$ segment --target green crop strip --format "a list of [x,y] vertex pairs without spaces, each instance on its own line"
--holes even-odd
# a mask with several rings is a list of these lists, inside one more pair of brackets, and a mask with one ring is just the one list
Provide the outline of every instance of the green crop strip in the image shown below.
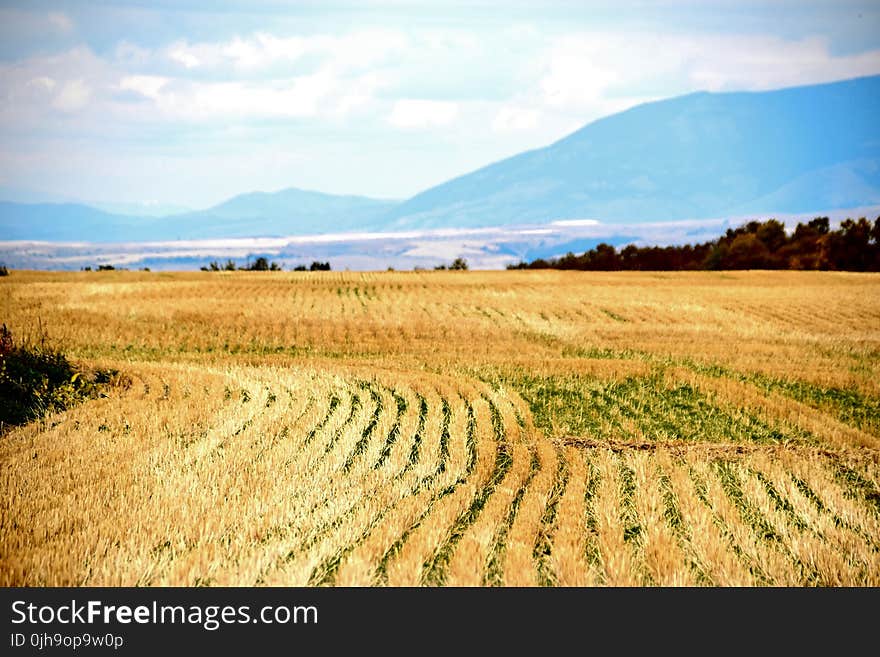
[[[466,442],[468,447],[469,455],[468,462],[465,473],[458,478],[455,482],[434,494],[425,509],[411,525],[405,529],[402,533],[383,554],[375,570],[375,581],[378,585],[387,583],[387,571],[388,563],[398,554],[409,537],[422,523],[430,513],[435,503],[446,496],[453,493],[458,486],[464,483],[474,470],[477,458],[476,441],[476,420],[472,404],[466,400],[467,414],[468,418]],[[417,494],[420,484],[416,484],[412,494]]]
[[595,508],[595,502],[601,478],[601,472],[587,455],[588,476],[586,489],[584,494],[586,535],[585,557],[587,562],[595,567],[600,576],[604,578],[603,570],[601,566],[601,555],[598,544],[598,525]]
[[332,451],[336,443],[342,435],[346,428],[351,424],[354,417],[359,410],[362,404],[360,397],[356,394],[352,397],[348,415],[343,423],[336,430],[333,434],[325,447],[324,452],[325,455]]
[[308,432],[304,440],[304,444],[307,445],[312,441],[319,431],[321,431],[328,423],[336,410],[342,402],[341,398],[337,395],[333,394],[330,399],[328,410],[321,420]]
[[557,466],[549,496],[542,515],[540,527],[533,548],[533,558],[535,559],[539,582],[541,586],[555,586],[557,582],[556,575],[551,566],[552,542],[558,510],[560,500],[567,486],[570,472],[563,450],[557,446]]
[[428,410],[428,406],[426,398],[418,393],[419,407],[419,411],[418,424],[412,439],[412,446],[406,466],[398,473],[398,477],[401,477],[418,463],[420,454],[420,450],[427,419]]
[[466,531],[476,520],[496,487],[504,478],[512,465],[512,458],[501,415],[494,403],[488,400],[496,442],[496,457],[493,470],[488,481],[475,495],[470,506],[457,517],[450,529],[448,537],[435,551],[431,558],[423,565],[422,584],[427,585],[439,586],[444,584],[447,566],[455,547]]
[[536,449],[532,445],[531,452],[532,456],[528,474],[525,480],[519,488],[516,493],[504,521],[493,536],[493,545],[488,560],[483,585],[488,586],[498,587],[503,585],[503,561],[508,536],[514,522],[523,499],[535,476],[540,470],[541,464]]
[[364,429],[361,437],[356,444],[352,452],[347,458],[343,466],[343,472],[349,472],[356,458],[365,451],[368,444],[378,424],[383,408],[382,398],[371,384],[364,384],[361,386],[368,390],[374,405],[374,409],[368,424]]
[[713,508],[711,502],[708,498],[708,485],[692,468],[688,467],[689,476],[694,486],[695,494],[711,513],[713,518],[713,522],[725,538],[736,556],[749,570],[753,577],[762,584],[767,585],[772,583],[765,573],[743,549],[736,540],[730,529],[719,515]]
[[373,467],[375,469],[380,469],[391,454],[393,446],[397,441],[399,437],[401,429],[401,423],[408,407],[406,399],[395,391],[393,394],[397,408],[397,414],[394,424],[386,437],[384,445],[379,457]]

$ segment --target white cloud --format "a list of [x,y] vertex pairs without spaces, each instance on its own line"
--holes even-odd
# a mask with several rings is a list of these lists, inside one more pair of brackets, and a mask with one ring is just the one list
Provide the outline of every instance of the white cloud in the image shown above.
[[686,48],[689,58],[686,68],[688,77],[694,86],[711,91],[736,90],[740,89],[763,90],[805,84],[813,84],[880,73],[880,50],[848,55],[833,55],[826,38],[812,37],[792,41],[771,37],[752,37],[727,37],[711,40],[705,38],[693,39]]
[[178,83],[166,88],[164,84],[157,89],[155,99],[160,110],[170,118],[194,120],[217,118],[311,117],[319,113],[323,101],[335,91],[338,82],[333,76],[325,72],[320,72],[313,75],[303,76],[284,82],[277,81],[256,83],[242,82]]
[[121,79],[119,85],[119,89],[133,91],[147,97],[155,100],[159,98],[160,92],[164,86],[169,82],[168,78],[159,76],[137,75],[126,76]]
[[30,87],[35,87],[47,91],[52,91],[56,85],[56,81],[48,76],[39,76],[28,81],[27,85]]
[[227,41],[190,43],[185,41],[177,42],[168,47],[165,52],[168,59],[188,69],[199,67],[240,73],[255,73],[275,67],[293,65],[310,56],[316,59],[318,68],[332,68],[337,71],[364,70],[386,59],[395,52],[401,52],[410,45],[407,36],[401,32],[390,30],[362,30],[340,35],[321,34],[305,36],[280,36],[266,32],[259,32],[247,37],[237,36]]
[[343,70],[369,70],[383,63],[395,65],[400,64],[400,59],[418,48],[420,45],[403,32],[389,29],[374,29],[354,32],[340,37],[320,38],[315,40],[314,49],[315,53],[322,53],[329,57],[333,66]]
[[170,49],[167,56],[172,60],[184,66],[185,68],[190,69],[200,66],[202,62],[199,57],[185,46],[175,46]]
[[51,26],[56,30],[62,32],[69,32],[73,30],[74,26],[74,22],[65,14],[61,12],[50,12],[48,15],[48,20]]
[[379,90],[387,86],[388,82],[386,78],[379,73],[368,73],[348,80],[341,86],[340,92],[332,109],[333,116],[342,117],[365,110],[375,103],[375,97]]
[[601,100],[607,88],[620,78],[622,65],[615,66],[600,60],[602,52],[594,41],[567,37],[552,47],[546,73],[540,82],[542,101],[552,107],[591,107]]
[[492,127],[493,131],[501,133],[528,130],[534,128],[538,123],[541,114],[537,110],[513,106],[503,106],[496,114],[492,122]]
[[59,92],[55,97],[52,104],[55,108],[65,112],[74,112],[83,108],[89,101],[92,92],[90,87],[81,79],[75,79],[65,83]]
[[827,41],[818,37],[794,40],[768,36],[738,35],[662,34],[629,32],[570,32],[540,39],[519,75],[521,83],[506,99],[491,104],[483,118],[483,126],[520,150],[541,146],[560,138],[589,122],[643,103],[701,90],[717,91],[762,90],[805,84],[811,84],[880,73],[880,50],[854,54],[833,54]]
[[880,73],[880,50],[848,55],[833,55],[825,38],[813,37],[791,40],[773,36],[651,34],[628,33],[579,33],[557,38],[545,53],[542,74],[534,98],[548,108],[595,115],[605,114],[622,109],[628,99],[639,101],[654,97],[665,97],[693,91],[763,90]]
[[224,57],[233,62],[236,68],[246,70],[253,70],[267,67],[278,62],[294,62],[310,51],[318,50],[318,45],[328,37],[314,37],[310,38],[294,37],[283,38],[266,33],[258,33],[251,38],[245,39],[237,37],[227,44],[219,46],[220,51]]
[[121,41],[116,46],[114,50],[115,64],[130,68],[139,68],[149,66],[152,55],[152,51],[127,41]]
[[228,59],[233,61],[236,67],[246,69],[253,69],[265,64],[270,59],[264,49],[260,48],[259,44],[250,40],[244,40],[237,37],[230,43],[222,47],[222,54]]
[[[20,61],[0,64],[0,88],[3,92],[0,96],[0,124],[7,133],[13,133],[20,137],[37,138],[51,128],[51,121],[59,118],[56,113],[73,114],[87,105],[99,103],[108,79],[109,65],[86,48],[75,48],[68,51],[48,56],[43,55]],[[70,117],[65,117],[65,134],[74,136]],[[80,115],[81,120],[90,120],[94,113]]]
[[399,128],[424,128],[449,125],[455,121],[459,112],[459,107],[457,103],[445,101],[437,101],[418,99],[403,99],[396,102],[389,117],[388,122],[392,125]]

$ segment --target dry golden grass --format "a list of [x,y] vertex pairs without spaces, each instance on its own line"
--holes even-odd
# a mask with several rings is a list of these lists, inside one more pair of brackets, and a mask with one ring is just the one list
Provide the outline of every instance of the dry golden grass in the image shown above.
[[880,573],[880,275],[811,272],[589,273],[552,272],[268,273],[16,272],[0,281],[2,320],[20,337],[44,326],[49,338],[84,368],[117,369],[121,374],[106,395],[0,435],[0,585],[208,585],[717,586],[786,585],[877,586]]

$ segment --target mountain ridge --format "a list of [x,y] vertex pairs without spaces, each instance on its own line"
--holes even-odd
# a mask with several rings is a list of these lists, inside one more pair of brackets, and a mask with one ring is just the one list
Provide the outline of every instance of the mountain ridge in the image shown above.
[[[92,205],[81,203],[18,203],[0,200],[0,240],[69,241],[163,241],[167,240],[254,237],[276,237],[294,234],[314,234],[325,232],[330,213],[340,230],[360,229],[398,201],[349,195],[334,195],[291,187],[273,192],[249,192],[237,195],[205,210],[184,212],[158,217],[107,212]],[[260,209],[247,209],[241,205],[260,199]]]
[[[452,223],[459,225],[540,222],[563,218],[592,218],[607,222],[690,219],[725,216],[762,197],[772,198],[772,194],[797,178],[827,166],[848,166],[854,176],[871,190],[870,198],[857,198],[853,205],[868,204],[880,188],[880,130],[874,117],[880,115],[880,75],[835,82],[756,92],[699,92],[643,104],[596,120],[551,144],[492,163],[417,194],[392,210],[389,219],[396,228]],[[784,212],[793,210],[791,198],[777,198],[776,206],[756,207],[757,211]],[[806,204],[817,210],[834,206],[834,198],[809,198]],[[854,164],[868,161],[867,172]]]

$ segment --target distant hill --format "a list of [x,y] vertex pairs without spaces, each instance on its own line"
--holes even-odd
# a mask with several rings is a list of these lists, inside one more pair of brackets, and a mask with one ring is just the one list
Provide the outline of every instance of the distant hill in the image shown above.
[[0,240],[90,241],[122,241],[148,239],[157,219],[113,214],[85,205],[69,203],[47,203],[29,204],[0,201]]
[[81,203],[108,213],[135,216],[139,216],[160,217],[185,213],[193,211],[193,208],[169,203],[147,202],[135,202],[131,203],[115,202],[90,202],[86,201]]
[[397,206],[387,216],[389,228],[486,226],[580,218],[620,223],[708,218],[759,212],[807,212],[880,203],[880,75],[834,83],[751,93],[697,93],[642,105],[596,121],[549,146],[511,157],[430,189]]
[[207,210],[179,215],[175,219],[182,225],[207,225],[222,227],[224,237],[243,237],[376,230],[381,228],[381,217],[399,202],[355,196],[341,196],[291,188],[272,193],[256,192],[239,195]]
[[259,192],[240,195],[207,210],[160,217],[138,216],[106,212],[87,205],[67,203],[43,203],[33,204],[0,202],[0,240],[94,241],[98,242],[191,239],[298,235],[376,229],[380,227],[377,218],[390,209],[396,202],[352,196],[337,196],[295,189],[287,189],[272,193]]

